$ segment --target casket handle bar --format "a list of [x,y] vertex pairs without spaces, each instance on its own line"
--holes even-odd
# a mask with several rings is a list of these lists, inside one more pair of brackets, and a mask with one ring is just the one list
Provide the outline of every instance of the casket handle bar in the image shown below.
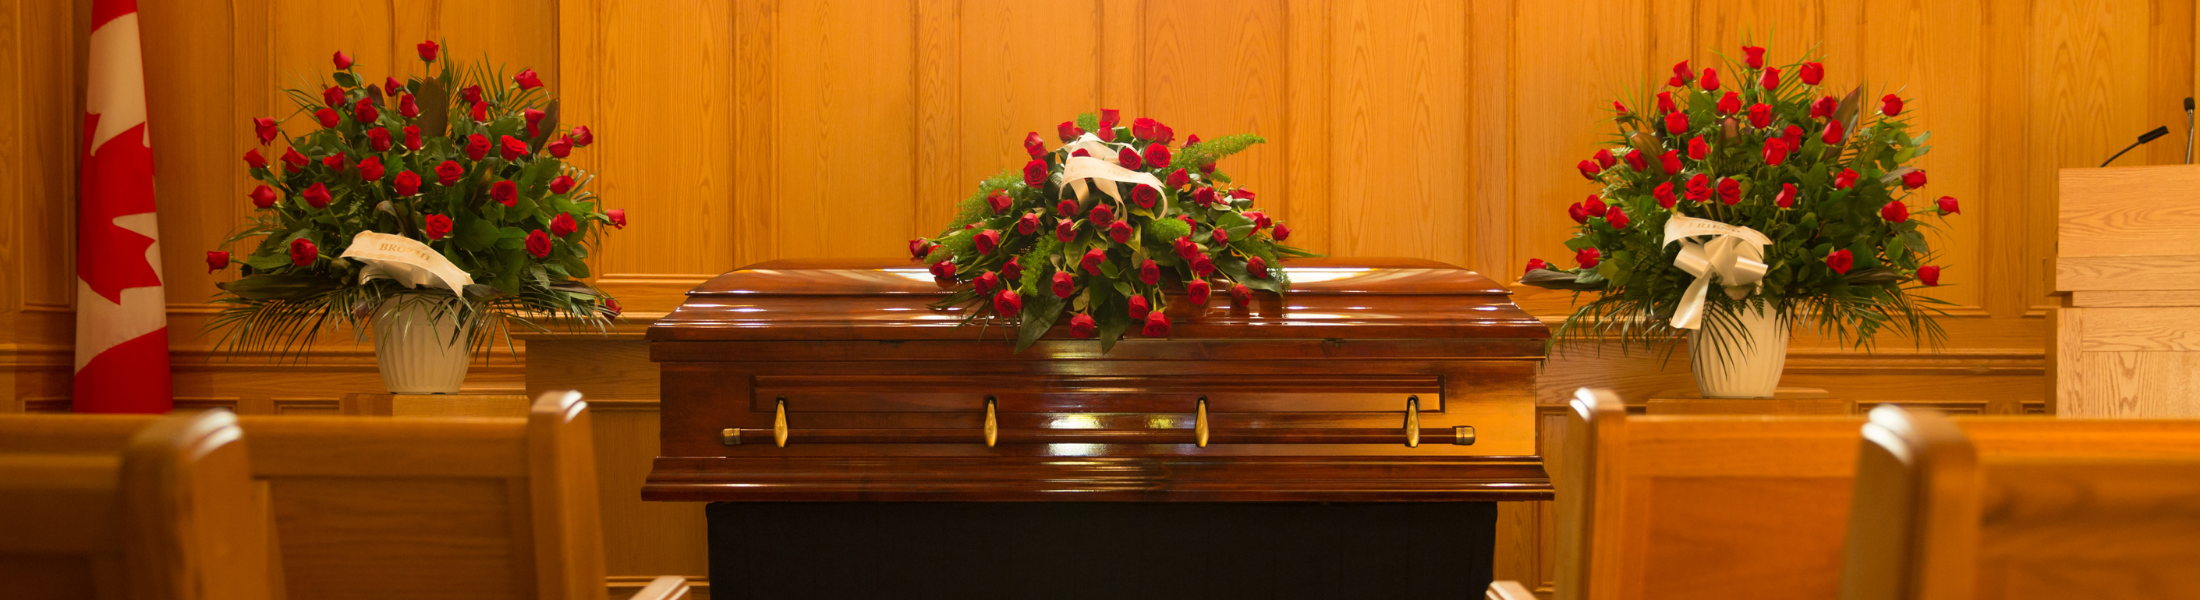
[[[1208,397],[1200,396],[1194,405],[1194,425],[1189,431],[1182,429],[1004,429],[999,426],[998,397],[987,395],[984,402],[984,420],[980,438],[990,448],[1004,442],[1016,444],[1087,443],[1138,444],[1192,444],[1206,448],[1210,442],[1245,444],[1364,444],[1398,443],[1417,448],[1424,439],[1464,446],[1476,443],[1475,427],[1466,425],[1423,429],[1420,424],[1418,395],[1406,397],[1403,427],[1396,429],[1364,428],[1259,428],[1215,429],[1208,416]],[[776,445],[784,448],[791,438],[800,438],[806,443],[911,443],[969,443],[972,431],[965,429],[896,428],[890,429],[832,428],[799,429],[788,427],[787,398],[783,394],[776,399],[771,435]],[[761,435],[764,430],[727,428],[720,433],[726,446],[741,446],[744,434]]]

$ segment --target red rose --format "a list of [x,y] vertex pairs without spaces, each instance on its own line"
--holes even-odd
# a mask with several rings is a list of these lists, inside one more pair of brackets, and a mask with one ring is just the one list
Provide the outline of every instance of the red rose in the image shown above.
[[1689,121],[1685,112],[1674,112],[1666,115],[1665,123],[1667,130],[1670,134],[1678,135],[1683,133],[1689,128]]
[[1778,193],[1775,199],[1776,206],[1783,208],[1788,208],[1792,207],[1796,199],[1797,189],[1793,183],[1784,183],[1782,186],[1782,191]]
[[1577,171],[1586,179],[1593,181],[1597,180],[1600,169],[1595,161],[1590,159],[1584,159],[1577,163]]
[[1265,260],[1257,256],[1248,257],[1246,266],[1248,273],[1257,279],[1265,279],[1269,278],[1268,268]]
[[322,97],[324,104],[331,108],[342,106],[347,101],[347,95],[341,87],[337,86],[330,86],[323,91]]
[[1732,115],[1738,113],[1741,109],[1741,97],[1735,92],[1729,91],[1717,102],[1717,110],[1720,114],[1727,115]]
[[316,209],[325,208],[332,200],[330,193],[323,183],[316,182],[305,190],[302,195],[309,205]]
[[454,160],[446,160],[439,164],[435,170],[440,184],[447,187],[456,184],[464,174],[464,168]]
[[1149,118],[1141,117],[1134,120],[1130,129],[1133,137],[1142,140],[1150,140],[1156,138],[1157,126],[1157,122]]
[[540,259],[546,258],[552,253],[552,239],[543,231],[538,229],[530,232],[525,239],[525,247],[528,253],[535,258]]
[[1204,162],[1200,165],[1200,169],[1203,174],[1212,174],[1215,169],[1214,163],[1210,161],[1211,162]]
[[1026,137],[1023,142],[1023,146],[1029,156],[1034,159],[1038,159],[1047,153],[1042,138],[1038,132],[1028,132]]
[[1811,117],[1817,119],[1823,119],[1830,118],[1838,107],[1838,101],[1830,96],[1824,96],[1812,104],[1810,108]]
[[528,127],[529,134],[531,137],[538,134],[537,128],[539,123],[546,115],[544,111],[537,109],[524,109],[522,113],[524,121]]
[[538,88],[544,86],[538,75],[532,68],[528,68],[521,71],[513,77],[513,81],[523,90]]
[[1613,102],[1613,107],[1616,113],[1620,115],[1624,115],[1631,114],[1629,110],[1623,103],[1616,101]]
[[1605,217],[1607,223],[1616,230],[1623,230],[1629,225],[1630,220],[1620,208],[1615,206],[1611,208]]
[[1784,140],[1776,138],[1766,140],[1762,155],[1765,163],[1770,166],[1778,166],[1784,162],[1788,154],[1788,149]]
[[926,258],[933,247],[932,243],[922,238],[910,240],[907,246],[913,260],[921,260]]
[[1597,248],[1591,247],[1589,248],[1584,248],[1578,251],[1575,258],[1581,268],[1594,268],[1600,263],[1601,253]]
[[1722,203],[1731,206],[1739,203],[1741,199],[1741,193],[1739,182],[1730,178],[1721,178],[1717,185],[1717,193]]
[[1653,195],[1660,207],[1670,209],[1676,204],[1676,200],[1672,183],[1668,181],[1660,184],[1654,188]]
[[1068,271],[1057,271],[1052,280],[1052,292],[1059,298],[1065,299],[1069,298],[1073,295],[1075,286],[1073,277]]
[[1024,168],[1024,181],[1028,187],[1040,188],[1046,183],[1048,176],[1048,170],[1045,161],[1035,159],[1028,162]]
[[1647,165],[1645,160],[1641,151],[1633,151],[1625,154],[1624,161],[1634,172],[1641,172],[1647,169]]
[[247,197],[251,200],[256,207],[261,209],[265,209],[273,207],[280,196],[271,188],[265,185],[258,185]]
[[371,182],[379,181],[385,173],[385,169],[377,156],[371,156],[359,163],[358,168],[362,181]]
[[1614,166],[1618,163],[1618,159],[1611,153],[1609,149],[1599,149],[1592,157],[1602,169],[1608,169]]
[[1713,190],[1710,179],[1707,175],[1699,173],[1691,177],[1686,183],[1686,197],[1693,202],[1704,202],[1711,197]]
[[1708,154],[1708,145],[1704,140],[1702,136],[1697,136],[1688,140],[1687,147],[1687,154],[1690,160],[1700,161],[1704,160]]
[[1584,204],[1577,202],[1568,207],[1568,216],[1578,224],[1585,224],[1589,217],[1588,212]]
[[594,140],[592,132],[587,126],[575,126],[570,131],[569,136],[574,147],[586,147],[592,144]]
[[467,144],[464,151],[471,161],[483,161],[491,147],[489,139],[485,135],[479,134],[473,134],[467,137]]
[[517,192],[516,184],[509,180],[500,180],[492,185],[491,195],[494,200],[508,208],[516,208]]
[[1111,207],[1105,204],[1096,203],[1092,210],[1088,214],[1088,218],[1096,224],[1104,224],[1115,220],[1115,216]]
[[1083,135],[1084,131],[1076,125],[1074,121],[1065,121],[1058,125],[1058,137],[1060,141],[1066,144],[1075,140]]
[[1656,100],[1657,110],[1659,114],[1671,113],[1677,110],[1675,103],[1672,99],[1670,92],[1662,91],[1656,94]]
[[341,172],[343,170],[346,158],[344,153],[340,152],[321,159],[322,164],[333,171]]
[[1894,94],[1888,94],[1882,97],[1882,104],[1881,111],[1884,116],[1889,117],[1897,116],[1902,110],[1904,102],[1900,97]]
[[1859,178],[1859,174],[1852,169],[1845,169],[1837,174],[1834,179],[1834,184],[1837,189],[1848,189],[1854,187]]
[[1902,180],[1904,187],[1908,189],[1914,189],[1922,187],[1928,183],[1927,172],[1921,169],[1916,169],[1904,174]]
[[263,145],[271,142],[276,136],[279,130],[274,119],[265,117],[253,118],[253,124],[256,136]]
[[1171,189],[1181,189],[1189,183],[1188,173],[1187,169],[1180,168],[1172,172],[1165,181],[1165,186]]
[[1284,241],[1290,236],[1290,230],[1284,223],[1276,223],[1273,229],[1272,236],[1276,241]]
[[1216,197],[1213,188],[1209,187],[1199,187],[1194,190],[1192,196],[1194,204],[1203,207],[1209,206],[1216,201]]
[[623,308],[615,298],[605,297],[603,300],[603,305],[606,312],[613,316],[618,316],[623,313]]
[[1078,211],[1078,205],[1076,199],[1063,199],[1056,207],[1057,214],[1064,217],[1073,217]]
[[404,132],[404,146],[407,150],[414,151],[420,150],[422,146],[422,141],[419,127],[408,125],[401,130]]
[[954,280],[957,269],[951,260],[943,260],[931,264],[929,270],[936,280],[950,282]]
[[1104,250],[1097,248],[1090,248],[1082,257],[1080,261],[1080,267],[1087,272],[1093,274],[1097,275],[1101,273],[1100,268],[1106,259]]
[[1020,217],[1016,225],[1017,231],[1023,235],[1033,235],[1037,233],[1040,222],[1039,213],[1033,212],[1027,213]]
[[1807,85],[1818,85],[1822,80],[1824,75],[1823,64],[1816,62],[1808,62],[1802,64],[1799,68],[1798,75],[1800,80]]
[[552,218],[550,224],[550,232],[554,235],[560,237],[565,237],[577,231],[577,223],[570,213],[560,213]]
[[1076,222],[1068,218],[1063,218],[1058,221],[1056,229],[1057,240],[1066,243],[1074,240],[1076,233]]
[[514,137],[508,135],[501,138],[500,155],[504,160],[509,161],[528,154],[528,147],[526,143]]
[[1159,143],[1147,146],[1142,156],[1144,164],[1152,168],[1165,168],[1170,162],[1172,158],[1172,151],[1166,146]]
[[426,61],[432,61],[436,60],[440,47],[438,43],[432,40],[420,42],[416,46],[416,50],[421,60]]
[[1073,316],[1070,322],[1070,333],[1074,338],[1083,339],[1090,339],[1096,334],[1097,328],[1096,323],[1090,315],[1080,313]]
[[1149,258],[1140,264],[1139,273],[1139,280],[1149,286],[1157,284],[1160,276],[1159,264]]
[[1702,90],[1709,91],[1717,91],[1720,87],[1720,83],[1715,69],[1707,68],[1702,71],[1702,75],[1699,84]]
[[261,169],[267,167],[267,161],[258,149],[251,149],[243,156],[243,160],[247,163],[249,168],[254,169]]
[[980,254],[991,254],[998,249],[1001,235],[997,230],[987,229],[976,234],[973,239],[976,248]]
[[1211,286],[1205,279],[1196,279],[1186,284],[1187,298],[1194,306],[1205,306],[1211,295]]
[[1851,251],[1843,249],[1830,253],[1825,259],[1825,263],[1838,274],[1845,274],[1853,267],[1853,257]]
[[1242,307],[1246,307],[1250,305],[1251,301],[1251,295],[1250,290],[1246,285],[1240,284],[1235,284],[1231,287],[1230,294],[1235,305]]
[[1186,260],[1190,260],[1194,257],[1198,255],[1198,246],[1189,235],[1177,238],[1173,243],[1174,249],[1178,256]]
[[617,229],[622,229],[627,224],[626,213],[623,208],[610,209],[605,212],[607,220]]
[[1909,212],[1906,206],[1901,201],[1897,200],[1884,205],[1880,211],[1880,216],[1885,220],[1892,223],[1899,223],[1906,222],[1909,218]]
[[1820,140],[1830,146],[1837,146],[1842,144],[1845,139],[1846,131],[1840,121],[1836,120],[1829,120]]
[[1531,258],[1527,263],[1523,274],[1531,273],[1538,270],[1546,269],[1550,267],[1549,263],[1539,258]]
[[1160,144],[1166,145],[1174,139],[1173,130],[1169,126],[1157,122],[1154,141]]
[[1676,175],[1682,171],[1682,165],[1677,150],[1667,150],[1660,158],[1663,171],[1668,175]]
[[1141,157],[1137,151],[1128,147],[1126,147],[1120,150],[1117,158],[1119,163],[1123,168],[1131,170],[1138,170],[1143,167]]
[[315,113],[316,122],[325,128],[333,128],[337,126],[341,115],[334,110],[327,108],[317,109]]
[[470,106],[469,111],[469,116],[473,121],[480,122],[484,122],[488,121],[486,110],[486,105],[482,103],[475,103]]
[[1146,297],[1139,295],[1129,297],[1127,315],[1132,319],[1144,319],[1150,310],[1150,304]]
[[379,127],[375,127],[368,130],[366,134],[371,149],[377,152],[385,151],[389,149],[392,142],[387,130]]
[[1749,109],[1749,119],[1752,127],[1760,129],[1767,128],[1771,123],[1772,116],[1771,109],[1772,107],[1766,104],[1760,103],[1752,105]]
[[1957,199],[1951,196],[1942,196],[1937,201],[1937,207],[1944,215],[1951,214],[1960,214],[1959,204]]
[[430,241],[440,240],[449,237],[452,227],[452,221],[448,216],[439,214],[429,214],[424,219],[423,232]]
[[210,273],[218,271],[224,268],[229,264],[230,254],[226,251],[208,251],[206,254],[206,260]]
[[1159,200],[1160,194],[1157,189],[1149,185],[1140,184],[1134,189],[1132,195],[1133,200],[1139,207],[1149,209],[1153,208]]
[[1254,231],[1257,232],[1267,228],[1271,225],[1271,218],[1262,211],[1249,211],[1242,214],[1254,222]]
[[569,136],[561,136],[561,137],[546,144],[545,148],[553,157],[562,159],[568,157],[573,147],[573,145]]
[[554,194],[564,194],[570,191],[574,185],[574,180],[569,176],[561,174],[549,182],[549,190]]
[[312,265],[317,260],[319,248],[311,241],[301,237],[292,240],[289,247],[289,252],[293,265],[301,267]]
[[[1014,289],[1003,289],[993,298],[993,304],[996,314],[1006,317],[1020,314],[1022,306],[1020,295]],[[986,276],[991,277],[993,273],[985,273]]]
[[357,121],[363,124],[371,124],[378,120],[379,114],[377,107],[373,104],[370,98],[362,97],[354,106],[354,116]]
[[1927,265],[1921,266],[1917,269],[1917,279],[1926,286],[1937,286],[1941,270],[1938,266]]
[[1132,233],[1132,229],[1126,221],[1118,220],[1109,223],[1107,227],[1108,236],[1114,241],[1118,243],[1128,243]]
[[332,60],[337,70],[348,70],[353,66],[354,62],[352,58],[343,52],[337,51],[332,55]]
[[1780,77],[1781,73],[1780,68],[1766,68],[1760,82],[1763,89],[1768,91],[1777,90],[1780,85]]
[[1003,266],[1000,271],[1000,275],[1002,278],[1014,280],[1020,279],[1022,268],[1018,257],[1012,256]]
[[1791,148],[1798,149],[1803,147],[1805,131],[1800,126],[1791,124],[1784,129],[1782,136]]
[[460,90],[461,97],[468,103],[477,104],[482,103],[483,91],[480,85],[472,85]]
[[1141,331],[1143,336],[1154,338],[1164,338],[1170,336],[1171,325],[1165,313],[1160,311],[1153,311],[1145,317],[1145,323]]
[[1607,211],[1607,204],[1601,200],[1598,196],[1592,194],[1587,196],[1583,204],[1585,211],[1588,215],[1600,217],[1605,215]]
[[1745,57],[1745,63],[1749,68],[1756,69],[1760,69],[1764,67],[1764,57],[1765,49],[1761,47],[1749,46],[1742,47]]
[[1213,273],[1215,269],[1210,258],[1204,254],[1200,254],[1191,259],[1191,267],[1196,277],[1203,278],[1207,277]]
[[1185,146],[1188,147],[1198,144],[1201,140],[1195,133],[1187,137]]
[[1681,80],[1685,83],[1691,76],[1693,72],[1689,66],[1688,61],[1684,60],[1675,65],[1672,69],[1675,78]]
[[1218,245],[1227,244],[1229,236],[1226,230],[1221,228],[1216,228],[1211,230],[1211,238],[1213,242]]

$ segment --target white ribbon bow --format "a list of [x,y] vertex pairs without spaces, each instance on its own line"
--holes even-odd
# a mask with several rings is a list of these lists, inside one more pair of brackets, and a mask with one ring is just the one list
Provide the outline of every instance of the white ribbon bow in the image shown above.
[[[1061,177],[1063,184],[1071,188],[1081,203],[1085,201],[1089,192],[1086,180],[1093,179],[1149,185],[1159,191],[1164,187],[1162,181],[1149,173],[1126,169],[1115,162],[1116,154],[1121,150],[1112,148],[1107,143],[1088,133],[1064,147],[1065,150],[1085,149],[1093,156],[1071,157],[1066,160]],[[1098,189],[1121,204],[1126,199],[1122,198],[1114,185],[1098,185]],[[1153,210],[1157,218],[1166,216],[1167,207],[1165,202],[1157,202]]]
[[450,289],[456,295],[463,297],[463,287],[473,283],[470,275],[453,264],[439,252],[420,242],[403,236],[361,231],[355,237],[353,242],[340,256],[364,262],[360,275],[361,283],[377,278],[387,278],[412,287],[429,286],[439,282]]
[[[1680,329],[1699,329],[1712,276],[1716,276],[1730,297],[1737,300],[1745,298],[1757,289],[1769,267],[1763,262],[1763,247],[1772,243],[1765,235],[1749,228],[1675,214],[1666,222],[1664,244],[1680,243],[1682,247],[1673,264],[1695,277],[1670,322],[1673,327]],[[1700,242],[1690,238],[1714,236],[1709,242]]]

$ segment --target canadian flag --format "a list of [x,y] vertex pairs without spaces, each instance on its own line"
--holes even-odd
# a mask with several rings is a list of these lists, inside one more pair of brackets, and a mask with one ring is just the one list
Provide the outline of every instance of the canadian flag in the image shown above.
[[79,279],[73,409],[78,413],[165,412],[173,409],[154,189],[153,162],[149,139],[138,15],[135,0],[95,0],[92,10],[77,245],[77,272]]

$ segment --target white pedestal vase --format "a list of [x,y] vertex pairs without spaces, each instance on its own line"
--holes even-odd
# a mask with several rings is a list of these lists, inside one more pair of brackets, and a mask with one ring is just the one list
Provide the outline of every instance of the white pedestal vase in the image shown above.
[[394,394],[455,394],[459,391],[468,371],[471,355],[468,335],[457,335],[460,316],[451,304],[416,299],[393,300],[384,303],[377,311],[374,321],[376,354],[381,374],[389,391]]
[[[1716,332],[1708,315],[1701,328],[1688,334],[1692,368],[1703,398],[1772,398],[1780,380],[1790,340],[1789,328],[1780,326],[1774,313],[1768,309],[1746,310],[1734,316],[1740,331],[1725,329]],[[1746,338],[1738,334],[1746,331]]]

